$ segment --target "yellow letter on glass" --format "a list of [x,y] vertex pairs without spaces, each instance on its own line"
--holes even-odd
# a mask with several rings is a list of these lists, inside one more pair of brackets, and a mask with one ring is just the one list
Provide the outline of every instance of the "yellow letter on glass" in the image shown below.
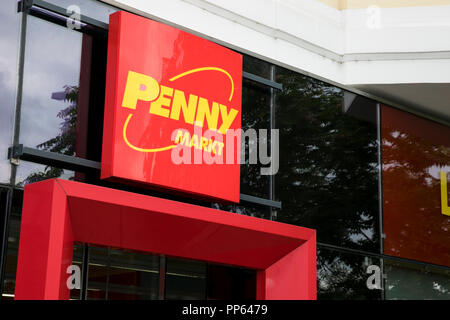
[[445,172],[443,171],[440,172],[441,190],[441,202],[442,214],[450,216],[450,207],[448,206],[448,202],[447,183],[447,177]]

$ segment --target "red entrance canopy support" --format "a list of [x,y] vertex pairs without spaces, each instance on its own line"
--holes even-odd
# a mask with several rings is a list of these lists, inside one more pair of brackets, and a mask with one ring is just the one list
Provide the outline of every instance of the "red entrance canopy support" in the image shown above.
[[15,299],[69,299],[69,290],[66,283],[70,275],[65,271],[72,263],[74,241],[125,249],[257,269],[257,299],[316,299],[316,243],[315,230],[189,204],[76,182],[57,179],[53,179],[26,185],[23,205],[15,295]]

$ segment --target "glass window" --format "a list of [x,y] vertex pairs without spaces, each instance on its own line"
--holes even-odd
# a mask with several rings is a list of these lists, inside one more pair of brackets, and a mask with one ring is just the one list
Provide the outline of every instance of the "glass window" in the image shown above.
[[[76,288],[76,287],[70,290],[70,300],[81,300],[81,294],[82,274],[83,270],[82,269],[83,260],[84,248],[83,244],[76,244],[78,243],[74,244],[73,253],[73,260],[72,264],[73,266],[78,267],[80,272],[72,270],[72,275],[77,275],[81,278],[72,280],[72,284],[79,284],[81,288]],[[67,275],[70,277],[70,274]],[[79,280],[79,283],[76,282]]]
[[[382,298],[382,269],[379,259],[372,258],[359,255],[341,252],[321,247],[317,249],[317,296],[319,300],[378,300]],[[368,278],[371,276],[377,276],[378,280]],[[378,272],[372,271],[376,269]]]
[[422,300],[426,299],[437,300],[450,300],[450,269],[439,269],[429,265],[422,265],[403,262],[391,261],[384,259],[385,266],[386,280],[386,294],[385,298],[388,300],[396,300],[400,299],[413,300]]
[[271,64],[262,60],[253,57],[248,55],[243,55],[243,71],[246,72],[265,78],[270,80],[271,72]]
[[[67,155],[75,155],[76,147],[76,138],[78,88],[80,73],[80,61],[82,38],[82,34],[71,30],[29,15],[28,20],[24,72],[23,94],[21,116],[20,142],[26,146],[48,151],[61,153]],[[20,185],[48,178],[56,177],[66,174],[62,169],[22,162],[18,170],[19,174],[16,180]]]
[[276,68],[276,81],[283,84],[283,91],[277,94],[276,109],[276,128],[279,129],[280,141],[279,149],[280,159],[279,171],[275,176],[276,199],[283,203],[277,219],[283,222],[317,229],[317,238],[319,242],[340,246],[380,252],[379,233],[378,174],[377,106],[375,102],[347,92],[328,84],[282,68]]
[[17,63],[19,41],[20,25],[20,14],[17,13],[17,0],[3,0],[0,12],[0,98],[1,96],[0,106],[0,183],[8,183],[10,179],[10,166],[7,157],[7,150],[12,144],[13,127],[14,121],[15,98],[17,83]]
[[166,264],[165,285],[165,299],[170,300],[204,300],[206,297],[206,263],[197,261],[172,258],[167,258]]
[[[169,300],[201,300],[210,299],[214,300],[229,299],[256,299],[256,270],[213,264],[209,264],[205,262],[171,257],[163,258],[153,254],[132,252],[128,250],[100,247],[89,245],[89,258],[87,292],[87,298],[91,300],[107,300],[118,299],[135,300],[139,299],[146,300],[163,298]],[[73,263],[82,266],[83,245],[75,245]],[[71,299],[79,299],[80,295],[79,290],[73,289],[71,293]],[[160,262],[165,261],[164,270],[164,276],[160,277]],[[164,290],[158,286],[164,280]]]
[[215,209],[221,210],[244,215],[266,219],[270,219],[270,208],[263,206],[254,205],[250,204],[230,205],[215,203],[213,203],[211,207]]
[[386,236],[384,243],[385,254],[443,265],[450,266],[450,212],[445,215],[445,209],[448,205],[450,187],[447,187],[447,194],[444,194],[445,186],[449,186],[450,166],[450,128],[386,106],[382,106],[382,153],[383,175],[383,198],[384,232]]
[[254,270],[213,264],[209,264],[207,270],[207,281],[208,285],[207,300],[227,300],[231,299],[242,300],[256,300],[256,271]]
[[88,299],[117,300],[153,300],[158,298],[159,278],[159,256],[120,249],[104,248],[89,246],[89,257],[88,278],[87,291]]
[[9,219],[7,243],[6,264],[4,277],[3,290],[3,294],[2,299],[10,299],[14,298],[15,284],[16,275],[17,269],[18,251],[19,245],[20,227],[22,206],[23,198],[23,191],[15,189],[13,193],[12,207]]
[[266,219],[270,219],[270,208],[262,206],[253,205],[249,205],[245,204],[247,205],[236,205],[234,210],[233,211],[233,212],[250,216],[255,217]]
[[[266,132],[269,132],[270,126],[270,90],[266,87],[248,81],[244,81],[242,99],[243,97],[242,108],[242,130],[247,137],[243,136],[241,143],[245,144],[245,164],[241,164],[241,193],[248,194],[254,196],[265,198],[269,198],[269,175],[261,175],[261,165],[258,157],[261,151],[257,145],[260,137],[260,129],[266,129]],[[255,159],[250,153],[250,150],[254,150]],[[270,154],[270,149],[266,151]]]
[[[8,189],[4,188],[0,188],[0,230],[6,230],[5,227],[6,220],[8,209]],[[7,249],[7,238],[5,244],[4,239],[2,232],[0,235],[0,257],[2,257],[4,253],[5,252],[3,251]],[[6,296],[3,296],[4,299],[12,299],[12,294],[7,293]],[[3,283],[1,281],[0,284],[0,288],[3,287]],[[3,298],[1,297],[0,297],[1,300]]]

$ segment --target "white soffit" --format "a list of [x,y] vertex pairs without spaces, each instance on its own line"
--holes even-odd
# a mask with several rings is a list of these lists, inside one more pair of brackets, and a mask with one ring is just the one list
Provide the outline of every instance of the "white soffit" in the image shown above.
[[[168,24],[190,32],[237,50],[293,70],[302,72],[338,85],[358,87],[368,89],[367,85],[426,83],[450,84],[450,6],[383,8],[373,7],[361,9],[338,10],[315,0],[166,0],[162,1],[150,0],[102,0],[107,3]],[[444,116],[450,118],[450,111]]]
[[[450,6],[446,6],[350,9],[341,11],[314,0],[247,0],[243,1],[231,0],[171,0],[159,1],[125,0],[105,0],[104,2],[168,23],[244,52],[296,69],[302,70],[344,84],[360,83],[361,79],[352,80],[352,72],[345,73],[346,62],[433,60],[438,61],[450,59]],[[450,82],[450,71],[447,77],[438,77],[437,82]],[[399,79],[390,81],[386,78],[386,83],[398,83]],[[366,68],[374,67],[378,69],[382,66],[371,64]],[[428,68],[434,66],[425,63],[423,67]],[[315,64],[326,64],[321,67]],[[325,63],[324,58],[331,61]],[[289,49],[290,53],[282,52]]]

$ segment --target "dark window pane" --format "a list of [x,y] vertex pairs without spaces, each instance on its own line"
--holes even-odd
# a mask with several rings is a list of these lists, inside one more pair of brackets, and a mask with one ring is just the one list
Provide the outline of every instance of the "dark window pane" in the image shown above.
[[247,194],[264,198],[268,198],[269,194],[269,175],[261,175],[261,167],[258,157],[255,162],[250,155],[250,147],[254,150],[259,150],[253,155],[259,155],[260,151],[257,146],[260,136],[260,129],[270,129],[270,91],[265,87],[254,84],[248,81],[244,81],[243,91],[242,118],[242,129],[246,135],[242,135],[242,143],[245,144],[245,164],[241,164],[241,193]]
[[256,300],[256,271],[254,270],[219,265],[209,264],[207,272],[208,294],[208,300],[229,300],[233,299],[242,300]]
[[243,55],[243,71],[254,74],[261,77],[268,79],[270,79],[271,68],[271,64],[262,60],[253,57],[248,55]]
[[89,251],[90,251],[89,258],[88,274],[87,293],[87,300],[107,300],[107,287],[108,269],[107,265],[108,253],[107,249],[97,248],[90,246]]
[[[7,243],[7,239],[3,239],[5,238],[3,232],[5,229],[7,221],[8,211],[9,211],[8,206],[8,202],[9,194],[8,189],[0,187],[0,241],[0,257],[2,258],[6,249]],[[0,281],[0,287],[2,287],[2,283]]]
[[0,12],[0,98],[1,96],[0,106],[0,182],[3,183],[9,182],[10,176],[9,170],[10,166],[7,157],[7,149],[12,143],[13,126],[14,122],[15,98],[17,83],[17,62],[20,27],[20,14],[17,14],[17,1],[13,0],[2,0],[2,8]]
[[270,219],[270,208],[263,206],[253,205],[249,204],[233,205],[229,205],[214,203],[213,205],[212,203],[212,208],[224,211],[251,216],[254,217],[266,219]]
[[270,219],[270,208],[262,206],[250,205],[237,205],[234,211],[233,212],[259,218],[268,219]]
[[13,198],[11,211],[9,219],[8,234],[7,240],[8,242],[6,260],[6,265],[4,277],[3,290],[3,298],[13,298],[14,296],[17,265],[18,253],[20,230],[21,214],[23,198],[23,191],[19,190],[14,190],[13,194]]
[[165,285],[165,299],[172,300],[201,300],[206,298],[206,263],[190,260],[170,258],[167,258],[166,266]]
[[446,269],[439,269],[432,266],[426,266],[417,264],[402,262],[392,261],[384,259],[386,278],[386,294],[385,298],[389,300],[405,299],[410,300],[421,300],[425,299],[438,300],[450,300],[450,270]]
[[[383,105],[382,110],[382,129],[383,199],[384,229],[386,236],[384,243],[384,249],[386,254],[443,265],[450,266],[450,215],[445,215],[441,200],[448,205],[448,193],[441,198],[441,189],[448,185],[450,169],[450,128]],[[441,183],[441,174],[445,177]]]
[[23,99],[21,117],[21,131],[20,142],[29,147],[35,147],[45,150],[71,155],[75,155],[76,107],[80,69],[81,44],[82,34],[62,27],[31,16],[28,19],[27,32],[27,40],[25,57]]
[[[74,244],[72,265],[78,267],[80,272],[78,274],[80,278],[78,279],[79,281],[80,289],[75,288],[71,289],[70,290],[70,300],[80,300],[81,298],[81,289],[82,275],[83,253],[83,248],[84,248],[83,244]],[[72,284],[76,284],[76,280],[73,279],[73,280]],[[72,275],[76,275],[72,269]],[[69,274],[68,273],[68,277],[72,276]]]
[[[382,271],[380,261],[376,259],[354,254],[344,253],[320,247],[317,251],[317,296],[319,300],[378,300],[382,298]],[[369,289],[367,283],[370,276],[376,273],[367,268],[371,267],[380,271],[377,273],[380,289]],[[376,283],[369,280],[371,285]]]
[[88,291],[88,299],[125,300],[146,300],[158,298],[159,276],[159,256],[148,254],[116,249],[95,247],[91,246],[89,250]]
[[282,201],[282,209],[277,217],[279,221],[316,229],[319,242],[379,252],[378,161],[377,129],[376,122],[376,105],[373,101],[347,93],[336,87],[294,72],[277,68],[277,81],[283,83],[283,91],[277,94],[276,111],[276,126],[280,131],[280,167],[275,179],[277,200]]

